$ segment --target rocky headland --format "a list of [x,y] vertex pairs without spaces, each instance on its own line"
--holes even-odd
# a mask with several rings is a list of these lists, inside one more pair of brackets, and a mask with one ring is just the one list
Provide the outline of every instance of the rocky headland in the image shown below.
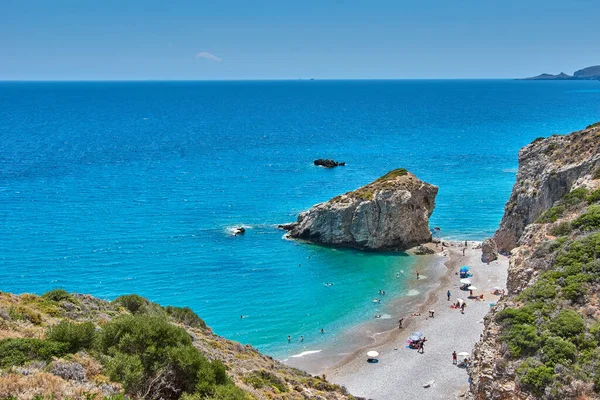
[[333,198],[326,202],[315,205],[307,211],[300,214],[296,222],[279,226],[288,231],[289,237],[324,245],[376,251],[401,251],[432,240],[432,236],[429,227],[429,218],[433,211],[438,188],[419,179],[414,175],[404,169],[395,169],[373,182],[358,189]]
[[526,78],[520,80],[600,80],[600,66],[592,66],[575,71],[573,75],[569,75],[563,72],[555,75],[546,73],[541,74],[537,76]]
[[473,362],[469,370],[472,399],[600,399],[600,238],[600,123],[569,135],[537,139],[520,151],[517,178],[500,226],[494,238],[500,250],[511,252],[507,282],[507,293],[487,315],[482,340],[476,345]]

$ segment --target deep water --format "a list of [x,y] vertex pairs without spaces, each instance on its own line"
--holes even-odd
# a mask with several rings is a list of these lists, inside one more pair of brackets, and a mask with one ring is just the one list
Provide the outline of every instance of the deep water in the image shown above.
[[[110,299],[120,294],[136,292],[160,303],[193,307],[218,334],[246,343],[281,358],[320,347],[342,330],[372,317],[378,307],[371,302],[381,288],[391,297],[408,294],[413,257],[395,254],[376,254],[323,248],[284,240],[274,225],[293,220],[298,211],[369,182],[391,169],[403,167],[441,188],[430,225],[440,227],[444,238],[481,239],[491,235],[498,224],[515,178],[518,150],[537,137],[577,130],[600,119],[600,82],[491,81],[365,81],[0,83],[0,291],[41,293],[57,286]],[[311,165],[315,158],[331,158],[347,162],[347,166],[328,170]],[[240,225],[249,227],[243,237],[232,237],[227,228]]]

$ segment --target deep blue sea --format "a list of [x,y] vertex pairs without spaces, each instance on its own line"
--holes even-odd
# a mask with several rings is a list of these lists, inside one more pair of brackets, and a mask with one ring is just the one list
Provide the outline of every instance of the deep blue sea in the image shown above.
[[[538,137],[581,129],[600,119],[600,82],[546,82],[495,80],[467,81],[431,81],[359,81],[0,83],[0,291],[40,293],[58,287],[111,299],[120,294],[136,292],[160,303],[192,307],[218,334],[247,343],[280,358],[317,348],[347,328],[372,317],[376,308],[371,301],[382,288],[391,296],[405,296],[414,258],[401,254],[376,254],[330,249],[284,240],[274,225],[294,220],[297,213],[316,203],[361,186],[392,169],[402,167],[440,188],[431,225],[440,227],[443,238],[482,239],[494,233],[515,179],[518,149]],[[311,161],[322,157],[345,161],[347,166],[329,170],[313,166]],[[249,227],[244,237],[232,237],[227,228],[240,225]]]

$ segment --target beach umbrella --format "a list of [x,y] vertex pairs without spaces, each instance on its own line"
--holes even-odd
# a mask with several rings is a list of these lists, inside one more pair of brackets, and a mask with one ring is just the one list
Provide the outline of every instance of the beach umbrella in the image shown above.
[[413,341],[419,341],[421,338],[421,336],[416,336],[414,335],[410,337],[410,340]]
[[422,337],[423,335],[423,333],[419,331],[416,331],[414,332],[410,335],[415,336]]
[[379,353],[376,351],[369,351],[367,354],[368,357],[375,358],[379,356]]
[[499,291],[501,291],[501,288],[497,286],[496,286],[492,289]]
[[461,306],[464,302],[464,300],[462,298],[458,298],[457,300]]
[[457,356],[462,358],[466,358],[470,357],[470,353],[466,352],[461,352],[457,354]]
[[467,266],[462,266],[460,269],[461,272],[469,271],[470,268]]
[[477,290],[477,287],[473,286],[469,286],[468,289],[471,290]]
[[471,285],[470,284],[472,283],[470,279],[469,279],[463,278],[465,279],[461,279],[460,282],[460,283],[465,284]]

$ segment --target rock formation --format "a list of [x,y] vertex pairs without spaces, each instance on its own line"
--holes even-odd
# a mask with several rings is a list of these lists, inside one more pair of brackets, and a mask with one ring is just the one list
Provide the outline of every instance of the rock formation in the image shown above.
[[319,244],[368,250],[404,250],[431,240],[432,236],[428,224],[429,218],[435,206],[435,197],[439,188],[422,181],[404,169],[396,169],[369,184],[351,192],[336,197],[324,203],[318,204],[298,216],[297,222],[279,226],[289,231],[288,237],[307,240]]
[[[469,369],[471,398],[476,400],[591,399],[597,399],[600,388],[600,376],[595,368],[597,358],[587,356],[586,347],[597,347],[595,332],[600,325],[598,302],[600,295],[600,263],[598,250],[600,241],[600,123],[566,136],[555,136],[534,141],[520,152],[517,180],[506,208],[500,229],[495,236],[500,248],[511,250],[507,284],[507,295],[502,297],[484,319],[485,328],[482,340],[475,346],[472,363]],[[560,349],[558,353],[552,353],[554,349]]]
[[435,254],[435,250],[434,250],[431,248],[423,245],[419,245],[414,251],[414,254],[417,255],[426,255]]
[[314,161],[314,165],[321,166],[327,168],[331,168],[339,166],[345,166],[345,162],[337,162],[333,160],[329,159],[318,159]]
[[490,238],[485,240],[482,244],[482,256],[481,258],[482,262],[488,263],[497,259],[498,257],[498,249],[496,244],[494,240]]
[[510,198],[505,207],[505,212],[499,228],[494,235],[494,239],[500,251],[509,251],[516,246],[527,225],[533,222],[546,210],[552,207],[554,203],[570,191],[572,187],[581,185],[582,180],[588,178],[600,165],[600,125],[596,124],[585,129],[565,136],[555,135],[546,139],[538,138],[519,152],[519,168],[514,186]]

